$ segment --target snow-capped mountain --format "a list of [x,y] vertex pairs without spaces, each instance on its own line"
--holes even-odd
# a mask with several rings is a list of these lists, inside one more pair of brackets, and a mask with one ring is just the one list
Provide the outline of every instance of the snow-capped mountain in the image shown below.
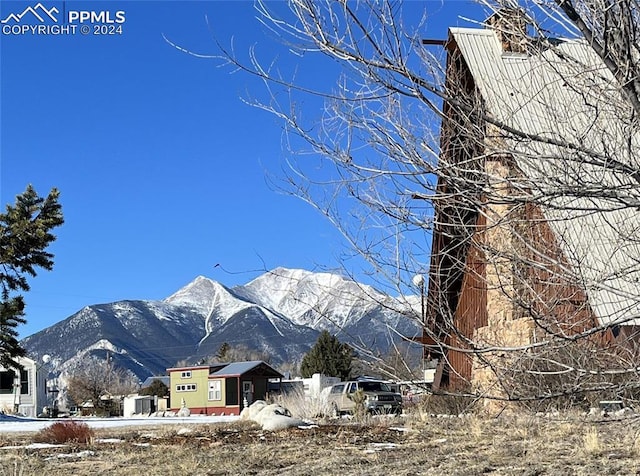
[[370,287],[346,279],[336,274],[324,273],[314,273],[304,270],[277,268],[262,275],[245,285],[233,289],[236,293],[273,311],[286,316],[294,323],[318,330],[326,329],[334,333],[338,332],[364,316],[388,298]]
[[413,321],[402,313],[408,306],[369,287],[334,274],[277,268],[260,276],[245,285],[229,288],[220,283],[201,276],[162,301],[126,301],[88,306],[66,319],[25,339],[22,343],[35,359],[49,353],[55,370],[62,370],[82,356],[104,357],[106,352],[118,365],[129,369],[141,378],[164,373],[166,369],[181,361],[196,362],[214,355],[225,342],[233,346],[240,345],[269,356],[274,365],[299,362],[316,340],[320,331],[326,329],[338,336],[340,340],[384,352],[399,334],[415,336],[417,329]]

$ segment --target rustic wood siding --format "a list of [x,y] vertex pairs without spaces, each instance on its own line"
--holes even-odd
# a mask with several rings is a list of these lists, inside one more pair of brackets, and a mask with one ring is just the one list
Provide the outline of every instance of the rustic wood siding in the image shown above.
[[[461,291],[454,317],[454,328],[461,336],[452,335],[449,344],[454,348],[469,349],[465,339],[473,339],[475,330],[487,325],[487,299],[485,276],[485,262],[483,253],[474,243],[470,248],[467,257],[466,268]],[[447,356],[450,367],[448,383],[451,388],[459,388],[467,386],[470,382],[472,372],[473,354],[451,350]]]
[[528,231],[522,235],[537,252],[529,251],[526,257],[526,271],[521,279],[526,279],[529,291],[524,296],[530,307],[524,310],[528,316],[534,319],[540,327],[546,328],[551,332],[573,336],[597,325],[597,319],[589,305],[587,295],[576,277],[566,271],[570,265],[548,223],[544,220],[544,216],[540,208],[532,204],[527,204],[526,212]]

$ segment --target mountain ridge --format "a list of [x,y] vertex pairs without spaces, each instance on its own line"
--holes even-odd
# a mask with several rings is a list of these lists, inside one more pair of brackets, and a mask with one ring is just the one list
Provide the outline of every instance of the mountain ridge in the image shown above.
[[409,316],[411,312],[405,303],[378,292],[373,288],[331,273],[318,273],[297,269],[275,268],[243,285],[231,287],[200,275],[163,300],[128,300],[87,306],[63,320],[24,339],[22,343],[30,355],[39,359],[46,353],[52,357],[51,369],[54,374],[63,373],[84,356],[103,358],[105,349],[118,358],[116,363],[132,372],[141,380],[152,375],[164,374],[167,368],[183,361],[201,362],[215,355],[222,344],[241,345],[269,356],[272,365],[297,364],[315,342],[321,330],[328,330],[341,340],[359,346],[371,346],[373,351],[385,352],[397,337],[396,332],[415,336],[418,328]]

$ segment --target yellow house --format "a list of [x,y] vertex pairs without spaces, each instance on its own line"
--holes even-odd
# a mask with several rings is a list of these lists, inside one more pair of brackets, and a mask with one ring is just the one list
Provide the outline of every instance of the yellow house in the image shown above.
[[263,361],[248,361],[244,362],[223,363],[205,366],[180,367],[167,369],[170,377],[170,404],[171,410],[176,411],[181,408],[183,399],[186,407],[194,414],[221,415],[238,415],[244,407],[250,405],[253,401],[266,398],[270,380],[275,380],[279,383],[284,376]]

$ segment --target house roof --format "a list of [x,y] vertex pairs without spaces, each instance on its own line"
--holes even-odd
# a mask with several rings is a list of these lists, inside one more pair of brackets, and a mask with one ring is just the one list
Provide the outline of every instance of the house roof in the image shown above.
[[211,373],[210,376],[220,377],[225,376],[239,376],[247,373],[262,367],[262,371],[271,377],[283,377],[282,375],[263,361],[248,361],[244,362],[233,362]]
[[[580,149],[588,149],[606,161],[617,161],[633,170],[640,170],[640,143],[637,134],[628,139],[629,117],[624,117],[629,108],[625,106],[617,85],[610,72],[585,42],[578,40],[561,40],[528,53],[504,53],[494,29],[450,28],[450,38],[461,52],[484,102],[488,115],[506,126],[525,132],[525,137],[505,134],[501,139],[527,179],[523,187],[542,198],[540,206],[573,269],[587,292],[589,304],[602,323],[621,321],[640,314],[640,240],[640,212],[638,200],[638,183],[630,177],[630,173],[607,167],[589,165],[581,158]],[[615,196],[607,197],[602,193],[605,189],[616,190]],[[640,324],[640,319],[633,319],[625,324]],[[576,147],[562,147],[563,143],[570,143]],[[535,136],[544,140],[534,140],[526,135]]]
[[[24,367],[35,367],[39,369],[39,367],[37,364],[36,360],[29,358],[25,356],[21,356],[23,357],[19,357],[13,358],[16,362]],[[12,367],[8,368],[2,365],[0,365],[0,371],[15,370],[17,370]]]
[[[208,369],[209,373],[209,376],[223,377],[232,376],[239,376],[255,370],[261,367],[261,374],[276,378],[281,378],[284,376],[263,361],[241,361],[243,362],[219,363],[207,366],[178,367],[166,369],[169,373],[188,370],[197,370]],[[150,379],[157,378],[159,377],[153,377]]]

